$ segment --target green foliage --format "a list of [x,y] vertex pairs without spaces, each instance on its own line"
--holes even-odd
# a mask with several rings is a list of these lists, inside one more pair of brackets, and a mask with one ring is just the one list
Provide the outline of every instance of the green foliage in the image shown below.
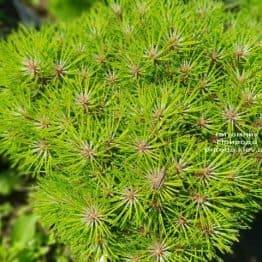
[[241,12],[245,12],[253,18],[251,19],[256,19],[261,21],[262,11],[262,2],[259,0],[224,0],[225,4],[227,9],[232,10],[241,10]]
[[[13,169],[8,172],[6,171],[1,171],[0,176],[0,254],[0,261],[7,262],[24,262],[47,261],[47,259],[54,259],[54,261],[63,262],[70,261],[70,257],[62,246],[56,240],[52,235],[47,236],[47,232],[45,232],[40,224],[37,216],[32,213],[30,205],[26,203],[25,182]],[[27,187],[29,187],[29,183],[27,181]]]
[[[38,222],[38,218],[34,215],[28,212],[27,207],[21,206],[17,211],[11,205],[6,204],[0,206],[1,215],[0,220],[4,219],[4,223],[1,226],[1,232],[3,229],[0,239],[0,257],[1,261],[8,262],[25,262],[46,261],[47,254],[50,253],[51,246],[54,242],[51,237],[48,237],[44,231],[40,229]],[[68,257],[63,253],[62,248],[60,251],[57,245],[57,254],[53,255],[49,254],[49,257],[54,256],[55,261],[70,261]],[[13,217],[9,221],[9,216]],[[6,220],[11,222],[6,224]],[[5,231],[9,231],[8,235]]]
[[16,190],[20,188],[21,186],[21,182],[19,176],[12,170],[7,170],[5,171],[0,173],[0,194],[3,195],[9,195],[12,191],[12,190],[16,189]]
[[95,1],[91,0],[73,0],[75,1],[67,0],[62,0],[64,1],[58,0],[50,0],[49,3],[48,9],[50,10],[51,14],[55,15],[58,18],[64,20],[68,20],[73,18],[78,17],[85,11],[90,8],[91,4]]
[[[75,1],[69,0],[27,0],[28,3],[37,8],[40,8],[41,10],[46,9],[49,13],[49,14],[57,19],[65,21],[66,20],[70,20],[74,18],[79,17],[82,13],[87,11],[92,5],[93,3],[97,1],[91,0],[73,0]],[[103,2],[103,0],[100,1]]]
[[[123,0],[108,7],[98,4],[92,9],[91,13],[72,23],[53,26],[45,26],[39,31],[23,28],[0,45],[0,84],[1,88],[0,125],[1,150],[15,163],[38,178],[39,183],[32,197],[36,211],[47,227],[65,243],[71,246],[77,261],[200,261],[219,260],[219,254],[231,251],[231,246],[238,238],[239,230],[246,228],[254,213],[261,208],[261,180],[260,175],[261,153],[259,133],[261,129],[261,74],[259,70],[261,62],[261,37],[256,22],[251,23],[246,14],[225,13],[223,5],[209,1],[190,1],[187,5],[177,1],[133,1]],[[227,145],[219,141],[219,134],[224,134],[241,143],[234,145]],[[235,134],[243,134],[235,139]]]

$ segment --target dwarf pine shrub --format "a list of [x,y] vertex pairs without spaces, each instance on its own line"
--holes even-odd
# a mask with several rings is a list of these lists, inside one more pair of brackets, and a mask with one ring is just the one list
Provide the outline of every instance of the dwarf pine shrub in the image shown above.
[[239,231],[247,227],[254,213],[261,208],[261,182],[260,172],[261,156],[259,134],[261,127],[261,35],[256,24],[240,14],[225,13],[222,4],[209,1],[191,1],[186,4],[175,0],[127,1],[111,2],[110,7],[97,4],[89,14],[72,23],[53,26],[47,25],[39,31],[22,28],[0,45],[0,83],[1,87],[0,124],[1,151],[22,168],[38,178],[38,185],[32,194],[35,210],[45,224],[58,238],[71,247],[77,261],[203,261],[218,260],[221,253],[230,252],[232,244],[238,240]]

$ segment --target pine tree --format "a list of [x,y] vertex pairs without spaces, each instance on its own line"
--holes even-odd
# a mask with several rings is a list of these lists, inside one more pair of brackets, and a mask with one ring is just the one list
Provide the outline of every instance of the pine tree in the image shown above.
[[180,1],[168,0],[134,1],[122,0],[111,3],[109,7],[98,3],[90,13],[70,24],[46,25],[39,31],[22,28],[0,45],[0,99],[0,129],[1,149],[13,162],[37,177],[38,185],[32,194],[35,210],[47,227],[56,234],[58,238],[71,247],[77,261],[202,261],[219,260],[219,255],[231,251],[232,244],[238,240],[239,230],[247,228],[255,212],[261,208],[261,180],[260,175],[261,153],[259,133],[261,129],[261,35],[255,22],[250,22],[246,15],[226,13],[222,4],[209,1],[191,1],[185,4]]

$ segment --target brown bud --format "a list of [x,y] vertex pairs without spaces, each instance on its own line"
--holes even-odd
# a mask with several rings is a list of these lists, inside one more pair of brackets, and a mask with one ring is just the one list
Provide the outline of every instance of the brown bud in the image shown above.
[[207,125],[208,121],[203,117],[201,117],[198,121],[198,123],[197,123],[200,128],[205,128]]
[[34,77],[38,75],[40,72],[40,67],[36,60],[31,59],[27,59],[24,63],[25,71],[30,75]]
[[66,73],[66,71],[63,64],[59,63],[55,65],[55,75],[58,79],[59,78],[63,77]]
[[163,243],[157,242],[155,243],[150,247],[150,251],[151,255],[157,259],[157,261],[161,261],[160,259],[165,256],[165,254],[167,250],[166,246]]
[[136,202],[137,198],[137,191],[131,188],[132,189],[126,189],[124,193],[124,200],[127,202],[132,204]]
[[228,109],[224,111],[224,116],[228,121],[235,122],[238,120],[238,114],[235,110],[231,109]]
[[98,223],[99,223],[103,220],[103,216],[96,208],[92,207],[87,210],[86,211],[84,215],[84,220],[86,224],[91,226],[92,225]]
[[140,67],[139,66],[134,64],[135,65],[131,65],[130,68],[130,72],[133,77],[136,78],[140,77],[142,75],[142,71]]
[[122,8],[119,4],[115,3],[111,5],[111,8],[113,12],[117,17],[118,18],[122,20],[123,12]]
[[164,169],[162,167],[162,169],[154,171],[149,175],[149,179],[153,190],[159,190],[163,184],[166,176],[166,173]]
[[88,159],[91,159],[95,156],[95,152],[91,145],[87,143],[84,143],[80,150],[81,155],[84,157]]
[[198,204],[202,204],[206,202],[207,200],[207,198],[206,197],[201,195],[202,194],[196,193],[193,197],[194,202],[196,202]]
[[135,146],[138,153],[141,154],[145,154],[149,152],[150,152],[151,147],[150,146],[150,145],[146,143],[148,142],[143,141],[139,141],[141,142],[137,142]]
[[117,75],[113,72],[109,72],[106,76],[106,80],[107,82],[110,86],[114,85],[117,81],[118,80]]
[[208,167],[203,167],[205,168],[202,168],[196,171],[195,174],[197,177],[204,179],[208,179],[212,174],[212,170]]

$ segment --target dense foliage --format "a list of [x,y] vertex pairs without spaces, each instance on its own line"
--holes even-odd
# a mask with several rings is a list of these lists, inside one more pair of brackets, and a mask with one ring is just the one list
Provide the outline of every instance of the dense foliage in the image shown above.
[[261,208],[261,188],[260,167],[261,157],[259,133],[261,126],[261,71],[261,35],[255,22],[250,22],[245,15],[225,13],[222,4],[206,1],[191,1],[187,4],[177,1],[131,1],[123,0],[108,7],[98,4],[92,9],[91,13],[72,23],[53,26],[44,26],[39,32],[23,28],[0,45],[0,100],[0,129],[1,149],[11,160],[38,177],[39,184],[32,196],[36,211],[48,227],[64,242],[70,245],[78,261],[205,261],[218,258],[217,253],[229,252],[233,242],[237,241],[239,230],[245,228],[255,211]]
[[33,181],[30,177],[26,176],[14,169],[10,169],[8,163],[5,159],[0,158],[0,262],[44,262],[48,261],[65,262],[71,261],[68,249],[63,246],[55,239],[54,235],[47,232],[38,221],[39,220],[38,216],[33,213],[31,204],[27,200],[27,195],[30,185]]

